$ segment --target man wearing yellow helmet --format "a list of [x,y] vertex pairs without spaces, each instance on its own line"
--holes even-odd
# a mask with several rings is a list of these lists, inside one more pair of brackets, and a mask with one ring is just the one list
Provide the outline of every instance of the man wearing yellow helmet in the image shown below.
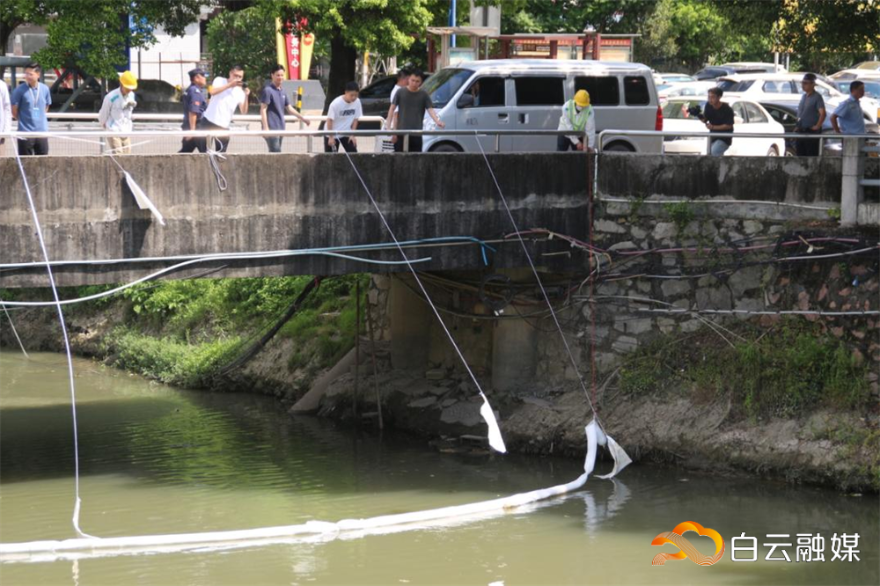
[[[132,119],[132,113],[137,104],[134,92],[137,88],[137,78],[132,72],[126,71],[119,76],[120,87],[110,92],[105,96],[99,114],[99,121],[102,127],[110,132],[127,133],[132,131],[133,124]],[[106,147],[108,152],[115,154],[131,154],[131,140],[129,136],[108,137]]]
[[[585,90],[578,90],[574,97],[563,105],[558,130],[577,132],[579,134],[567,135],[559,135],[557,141],[557,151],[575,150],[582,151],[586,148],[593,151],[595,143],[595,119],[593,110],[591,106],[589,93]],[[584,144],[584,133],[587,137],[587,145]]]

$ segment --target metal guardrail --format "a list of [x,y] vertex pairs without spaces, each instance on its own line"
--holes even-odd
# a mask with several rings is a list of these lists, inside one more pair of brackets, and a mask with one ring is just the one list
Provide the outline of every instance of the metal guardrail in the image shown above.
[[[708,149],[711,141],[720,138],[760,138],[820,140],[820,157],[824,149],[824,142],[828,140],[863,139],[877,141],[880,145],[880,135],[874,134],[847,135],[841,134],[822,134],[780,133],[735,133],[731,132],[719,133],[688,131],[647,131],[606,129],[597,134],[597,150],[602,151],[607,136],[619,137],[624,136],[657,137],[669,137],[700,138],[706,140]],[[865,152],[877,152],[876,147],[864,147]]]

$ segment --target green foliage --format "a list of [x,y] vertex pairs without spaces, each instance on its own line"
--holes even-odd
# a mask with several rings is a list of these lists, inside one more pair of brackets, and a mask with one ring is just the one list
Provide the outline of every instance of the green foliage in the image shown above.
[[221,13],[209,22],[207,29],[207,42],[213,58],[213,75],[226,77],[232,65],[241,65],[245,71],[245,81],[253,93],[259,91],[267,80],[271,69],[277,62],[275,35],[275,16],[261,5],[235,12],[227,11]]
[[679,235],[683,233],[686,227],[695,217],[692,204],[686,201],[682,201],[675,203],[667,203],[662,206],[664,210],[675,224]]
[[[73,64],[89,74],[115,79],[117,66],[125,65],[124,54],[126,47],[147,47],[157,42],[152,30],[160,26],[173,35],[181,35],[186,26],[198,20],[201,4],[211,5],[211,0],[3,0],[0,10],[0,40],[7,41],[3,38],[10,26],[28,22],[45,26],[48,34],[47,46],[35,53],[34,58],[44,67],[60,68]],[[129,19],[141,26],[128,27]]]
[[840,221],[841,215],[841,209],[838,207],[834,207],[826,210],[826,214],[827,214],[829,218]]
[[118,367],[170,384],[188,387],[199,386],[223,359],[241,343],[239,338],[222,339],[194,345],[168,338],[155,338],[138,332],[129,328],[119,328],[104,342],[106,350],[113,353]]
[[728,17],[731,27],[746,34],[767,36],[778,51],[812,55],[826,53],[851,53],[863,55],[876,51],[880,43],[880,2],[869,0],[833,0],[811,1],[763,0],[711,0],[716,8]]
[[[704,332],[687,341],[652,345],[634,354],[621,371],[621,388],[628,393],[656,393],[668,388],[687,388],[697,398],[731,395],[742,414],[753,419],[770,416],[795,417],[821,406],[843,410],[863,408],[869,401],[870,389],[865,379],[867,367],[856,363],[851,353],[842,342],[821,332],[816,324],[791,319],[754,342],[736,344],[734,348],[720,341],[714,333]],[[743,325],[743,333],[757,337],[758,333]]]
[[731,59],[742,60],[762,60],[769,48],[769,42],[766,34],[750,36],[742,34],[731,28],[729,18],[712,3],[701,0],[659,0],[645,25],[644,36],[636,44],[639,58],[651,63],[664,63],[663,70],[680,69],[687,71],[695,71],[710,61],[721,62]]
[[602,33],[629,33],[637,29],[638,25],[653,8],[653,3],[642,0],[561,0],[550,2],[543,0],[517,0],[519,1],[489,2],[489,4],[502,4],[502,32],[506,34],[515,33],[580,33],[590,27]]

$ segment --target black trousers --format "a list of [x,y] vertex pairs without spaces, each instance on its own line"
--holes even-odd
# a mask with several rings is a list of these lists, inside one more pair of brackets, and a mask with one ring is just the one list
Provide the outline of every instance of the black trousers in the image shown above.
[[47,138],[34,138],[30,139],[19,139],[17,142],[17,146],[18,154],[21,156],[49,155],[49,146]]
[[[820,141],[817,139],[797,138],[795,142],[795,147],[797,156],[801,156],[812,157],[819,156],[820,150]],[[795,129],[795,132],[800,134],[815,135],[821,134],[821,130],[817,131],[810,129]]]
[[192,153],[197,150],[202,153],[206,153],[206,140],[203,138],[183,138],[181,148],[178,152],[181,153]]
[[351,141],[351,137],[340,137],[335,139],[337,144],[332,148],[329,144],[329,137],[325,137],[324,142],[324,152],[327,153],[338,152],[340,144],[344,149],[346,151],[350,153],[357,153],[357,147]]
[[[576,150],[575,146],[567,136],[559,135],[557,138],[557,152],[564,152],[570,150]],[[579,140],[579,143],[583,144],[583,140]]]
[[[215,137],[196,139],[195,140],[201,141],[198,147],[201,152],[206,152],[208,144],[208,141],[212,141],[211,145],[215,151],[223,153],[227,151],[230,139],[228,135],[223,137]],[[219,130],[228,131],[228,129],[214,124],[203,117],[198,124],[198,129],[207,131],[214,130]]]
[[[408,152],[422,152],[423,142],[423,137],[419,136],[409,136],[409,145]],[[404,136],[397,136],[397,142],[394,143],[394,152],[404,152]]]

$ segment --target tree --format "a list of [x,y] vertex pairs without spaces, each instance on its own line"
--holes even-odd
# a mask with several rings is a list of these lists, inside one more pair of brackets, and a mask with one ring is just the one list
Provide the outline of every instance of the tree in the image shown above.
[[325,113],[333,99],[343,92],[345,83],[356,79],[356,62],[358,51],[367,51],[391,55],[411,46],[415,35],[423,33],[433,17],[427,7],[427,0],[263,0],[260,4],[272,14],[278,15],[284,23],[290,22],[303,32],[313,32],[316,36],[330,38],[330,71],[327,96],[324,108]]
[[728,16],[732,27],[746,35],[765,36],[771,40],[774,50],[811,56],[805,60],[823,60],[818,56],[839,53],[863,54],[880,51],[880,0],[761,0],[711,0],[719,11]]
[[213,75],[225,75],[234,64],[241,65],[245,71],[245,78],[252,92],[259,91],[271,68],[277,62],[275,31],[275,17],[258,6],[235,12],[225,11],[209,22],[207,30],[207,41],[213,60]]
[[101,77],[113,77],[117,67],[125,65],[125,48],[147,47],[156,42],[153,32],[156,27],[161,27],[171,35],[182,35],[186,27],[198,19],[202,5],[211,4],[212,0],[3,0],[0,4],[0,41],[3,53],[13,29],[24,22],[46,25],[49,44],[34,55],[35,60],[45,67],[62,67],[74,65],[89,74]]
[[711,60],[746,59],[759,58],[771,48],[766,35],[747,37],[742,35],[730,25],[729,18],[710,3],[700,0],[659,0],[654,11],[646,20],[642,37],[637,45],[637,58],[655,64],[663,63],[664,70],[681,69],[691,71],[698,69]]
[[653,10],[654,2],[650,0],[517,0],[517,2],[501,2],[502,10],[502,31],[507,34],[524,32],[543,33],[581,33],[590,28],[601,33],[623,33],[635,31],[639,22]]

